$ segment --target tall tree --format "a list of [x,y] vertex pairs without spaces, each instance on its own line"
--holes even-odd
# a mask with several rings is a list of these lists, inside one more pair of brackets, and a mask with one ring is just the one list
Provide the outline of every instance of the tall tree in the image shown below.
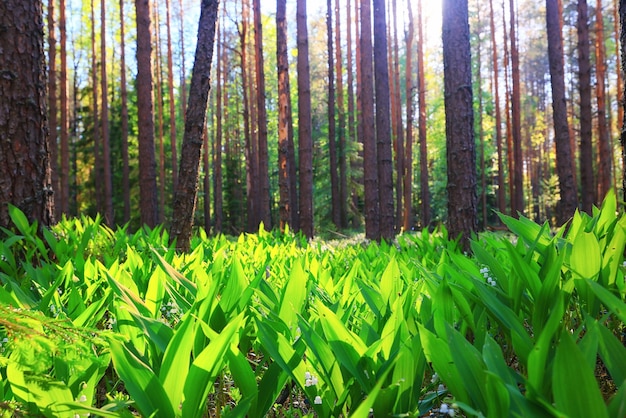
[[[623,77],[626,72],[626,0],[619,0],[620,38],[621,52],[620,56],[622,65],[620,69]],[[623,110],[622,114],[621,127],[620,141],[622,150],[622,188],[623,193],[626,194],[626,102],[622,102],[621,107],[622,105]],[[620,87],[622,88],[622,97],[626,97],[626,84]]]
[[572,154],[570,142],[567,115],[564,74],[562,29],[560,24],[558,0],[546,0],[546,23],[548,38],[548,47],[552,92],[553,119],[555,135],[557,173],[559,178],[560,198],[558,209],[558,222],[563,223],[574,214],[577,207],[577,196],[572,167]]
[[139,162],[140,211],[141,223],[153,228],[158,222],[158,200],[156,176],[156,167],[154,137],[153,106],[153,88],[151,62],[151,24],[149,0],[135,0],[136,12],[137,40],[136,52],[137,68],[137,95]]
[[469,248],[469,236],[477,230],[476,160],[474,140],[470,42],[468,18],[468,0],[443,0],[443,25],[444,93],[446,129],[448,192],[448,220],[450,237],[461,236],[462,247]]
[[492,50],[493,80],[495,116],[495,126],[496,142],[498,165],[498,191],[497,193],[498,209],[501,213],[505,213],[506,209],[506,193],[504,177],[504,157],[502,139],[502,120],[500,102],[500,95],[499,82],[500,78],[495,25],[495,17],[493,5],[493,0],[490,0],[490,26]]
[[514,172],[513,181],[514,190],[511,199],[515,204],[515,210],[523,214],[524,210],[523,175],[523,162],[522,147],[521,124],[521,98],[520,69],[519,50],[518,46],[515,1],[509,0],[510,24],[511,60],[512,96],[511,97],[511,130],[513,145],[513,150],[509,150],[509,152],[513,151],[513,158],[514,162],[513,167]]
[[158,147],[158,194],[159,200],[158,219],[159,223],[163,223],[166,201],[166,182],[169,183],[166,178],[165,155],[164,132],[164,114],[163,81],[162,58],[161,50],[160,17],[157,7],[152,7],[153,18],[154,36],[153,42],[154,46],[153,55],[153,64],[154,62],[153,74],[155,77],[154,84],[156,88],[155,98],[156,100],[156,131]]
[[[391,14],[390,21],[393,17],[393,35],[388,38],[393,40],[393,58],[390,62],[390,71],[392,75],[392,80],[391,85],[395,86],[391,98],[391,114],[392,120],[393,146],[395,150],[396,172],[396,222],[398,231],[403,225],[403,209],[405,162],[404,133],[403,128],[400,79],[400,61],[397,20],[398,22],[397,4],[397,0],[391,0]],[[408,51],[407,55],[411,54]]]
[[[352,13],[351,0],[347,0],[346,9],[346,56],[347,88],[348,98],[347,113],[348,113],[346,134],[348,143],[354,142],[357,136],[356,133],[357,129],[355,121],[355,113],[354,80],[352,44]],[[353,211],[356,211],[358,198],[356,190],[353,186],[350,198],[352,205]],[[358,226],[358,216],[352,216],[352,226]],[[351,182],[355,182],[356,178],[353,170],[351,170]],[[353,158],[349,161],[356,166],[356,158]],[[356,7],[356,0],[355,1],[355,9]],[[357,58],[357,63],[359,62]]]
[[169,111],[169,119],[170,137],[172,172],[172,182],[175,189],[178,179],[177,137],[176,122],[176,114],[173,77],[173,54],[172,45],[170,0],[165,0],[166,12],[167,51],[167,73],[168,81],[167,85],[168,89]]
[[42,225],[50,225],[53,221],[53,193],[51,181],[50,158],[48,135],[46,95],[46,78],[43,25],[43,6],[42,1],[3,0],[0,4],[0,66],[2,73],[0,80],[0,159],[0,226],[8,228],[11,223],[8,204],[15,205],[24,212],[30,221],[37,221]]
[[57,103],[58,99],[57,90],[57,66],[56,62],[57,52],[56,34],[55,13],[55,0],[48,0],[47,20],[48,30],[48,101],[49,138],[51,178],[54,194],[56,199],[60,198],[59,172],[58,157],[58,134],[57,130],[58,126],[58,108]]
[[206,115],[210,82],[211,65],[215,38],[219,0],[202,0],[200,17],[198,27],[198,39],[191,81],[189,100],[186,113],[185,130],[181,153],[179,180],[175,191],[173,209],[174,216],[172,220],[171,237],[176,240],[176,245],[179,250],[187,252],[190,248],[190,240],[196,203],[201,152],[203,141],[203,134],[206,121]]
[[420,170],[420,189],[421,211],[421,219],[422,227],[427,227],[430,223],[431,217],[429,179],[428,160],[427,130],[426,89],[424,67],[424,50],[425,40],[423,30],[422,0],[418,0],[417,4],[418,10],[418,31],[417,54],[418,88],[418,106],[419,110],[418,121],[418,131]]
[[307,23],[306,0],[297,0],[296,20],[297,28],[297,44],[298,54],[297,58],[298,82],[298,113],[299,167],[300,187],[299,200],[300,228],[305,236],[312,238],[314,233],[313,218],[313,187],[312,154],[313,147],[312,134],[310,77],[308,32]]
[[339,187],[340,224],[342,228],[347,228],[347,195],[348,191],[347,180],[347,163],[346,128],[344,98],[343,70],[342,61],[340,6],[340,0],[335,0],[335,53],[336,77],[337,121],[338,153]]
[[[406,34],[406,52],[405,80],[406,88],[406,133],[404,166],[403,181],[403,193],[404,191],[403,201],[404,205],[403,212],[402,226],[405,231],[410,231],[413,225],[412,189],[413,179],[413,132],[414,110],[413,104],[414,100],[415,89],[413,73],[413,56],[414,26],[413,11],[411,2],[407,2],[408,16],[408,30]],[[422,1],[418,0],[418,4]]]
[[296,200],[292,191],[292,174],[291,169],[294,164],[293,149],[289,142],[290,138],[293,145],[293,129],[291,105],[287,40],[286,0],[277,0],[276,18],[277,34],[277,47],[278,101],[279,105],[278,114],[278,160],[279,182],[279,215],[281,231],[288,223],[291,229],[295,229],[293,213],[297,215]]
[[101,123],[102,129],[102,153],[104,193],[104,212],[103,214],[105,223],[110,226],[114,226],[115,222],[113,207],[113,190],[111,164],[110,141],[109,135],[108,96],[107,62],[106,33],[106,4],[105,0],[101,0],[100,9],[100,22],[101,26],[100,43],[101,49],[100,54],[101,60],[100,60],[102,100],[102,119]]
[[328,143],[330,166],[331,200],[331,208],[332,220],[336,228],[341,228],[341,211],[339,199],[339,186],[338,167],[335,112],[335,86],[333,40],[333,19],[332,0],[327,0],[327,6],[326,21],[327,27],[328,89]]
[[59,52],[60,56],[59,82],[60,116],[60,131],[59,135],[60,143],[60,189],[61,191],[59,199],[55,199],[56,205],[58,205],[59,212],[63,214],[69,214],[70,210],[70,167],[69,137],[68,92],[67,67],[67,43],[66,20],[66,4],[65,0],[59,0],[59,32],[60,48]]
[[119,6],[120,8],[120,89],[121,107],[121,143],[122,165],[122,188],[124,207],[123,218],[123,222],[126,223],[130,220],[131,213],[130,194],[130,174],[129,151],[128,146],[129,128],[128,121],[129,117],[128,112],[128,96],[126,74],[125,35],[124,0],[120,0]]
[[[223,25],[219,23],[217,28],[216,53],[217,58],[216,73],[216,94],[215,117],[216,122],[215,137],[215,143],[213,148],[214,186],[213,201],[214,199],[214,229],[215,233],[223,233],[223,175],[222,166],[223,122],[224,111],[223,100],[223,91],[225,84],[224,60],[225,60],[223,48],[224,44],[223,38],[224,34]],[[224,18],[222,12],[222,24]]]
[[589,35],[588,5],[586,0],[577,0],[578,67],[580,106],[580,127],[579,158],[582,200],[582,210],[591,215],[594,202],[594,179],[593,170],[592,123],[591,84],[590,44]]
[[[390,106],[387,40],[385,36],[374,37],[375,92],[377,160],[379,191],[380,236],[386,240],[391,240],[395,237],[393,167],[391,145]],[[373,0],[374,12],[374,32],[381,34],[386,33],[386,19],[385,0]]]
[[[98,69],[98,59],[96,47],[96,25],[94,5],[94,0],[90,0],[91,39],[90,37],[91,49],[91,68],[92,98],[93,140],[94,164],[93,170],[94,190],[103,190],[102,180],[103,178],[103,168],[101,148],[102,137],[101,136],[101,121],[99,109],[99,90],[98,86],[99,82]],[[99,214],[104,213],[104,197],[103,193],[95,193],[96,209]]]
[[255,41],[255,60],[257,111],[258,143],[258,160],[260,196],[260,219],[268,230],[272,228],[269,175],[268,160],[268,147],[267,114],[265,100],[265,86],[264,63],[262,37],[262,28],[260,4],[260,0],[253,0],[255,33],[254,37]]
[[598,151],[598,182],[597,199],[600,203],[611,187],[612,181],[612,163],[611,142],[609,128],[609,124],[607,118],[606,93],[605,79],[606,75],[606,56],[604,39],[604,28],[602,6],[602,0],[597,0],[595,14],[595,43],[596,65],[596,90],[597,106],[598,140],[599,144]]
[[374,240],[380,240],[380,205],[378,167],[374,110],[374,85],[373,74],[371,10],[370,0],[360,0],[360,101],[360,121],[361,131],[359,136],[363,143],[363,165],[365,197],[365,230],[366,238]]

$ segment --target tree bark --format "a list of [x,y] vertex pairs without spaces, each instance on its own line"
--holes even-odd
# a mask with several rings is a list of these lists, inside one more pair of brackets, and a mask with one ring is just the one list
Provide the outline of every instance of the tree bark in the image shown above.
[[476,162],[474,139],[470,41],[467,0],[443,0],[443,30],[442,34],[444,65],[444,96],[446,120],[446,135],[448,174],[448,227],[450,236],[455,238],[460,236],[462,248],[468,250],[470,235],[477,230]]
[[198,180],[201,151],[203,143],[203,134],[206,121],[206,115],[210,82],[211,65],[214,45],[219,0],[202,0],[200,18],[198,28],[198,40],[191,80],[189,100],[186,113],[185,131],[183,139],[180,164],[179,181],[175,192],[173,210],[174,216],[171,229],[171,238],[176,240],[176,246],[181,251],[189,251],[194,212],[197,199]]
[[[391,146],[390,105],[387,40],[386,36],[379,36],[374,39],[375,91],[377,159],[378,173],[380,212],[380,232],[381,238],[390,241],[395,237],[393,167]],[[373,0],[374,10],[374,29],[375,33],[383,34],[387,32],[386,27],[386,19],[385,0]]]
[[120,49],[120,84],[121,106],[121,149],[123,169],[122,170],[122,189],[124,206],[123,221],[125,223],[129,222],[131,215],[130,190],[130,169],[128,149],[128,138],[129,134],[128,117],[128,98],[126,74],[125,41],[124,3],[124,0],[120,0],[120,38],[121,42]]
[[[103,176],[102,148],[101,146],[102,140],[101,119],[99,109],[99,97],[98,60],[96,46],[96,35],[95,26],[96,24],[94,6],[94,0],[90,0],[91,40],[90,38],[91,48],[91,60],[92,94],[93,104],[92,102],[93,134],[93,143],[94,161],[93,174],[94,188],[97,192],[103,190],[103,186],[102,182]],[[103,193],[95,193],[96,211],[101,215],[104,211],[104,204]]]
[[[619,0],[620,37],[621,53],[620,55],[622,67],[620,69],[623,79],[626,72],[626,0]],[[623,199],[626,194],[626,102],[622,102],[621,105],[623,110],[622,114],[620,140],[622,151],[622,185]],[[621,86],[622,90],[622,97],[626,97],[626,84]]]
[[340,7],[340,0],[335,0],[335,42],[336,88],[338,133],[339,185],[340,224],[341,228],[347,228],[347,196],[348,192],[347,177],[347,160],[348,156],[346,142],[346,128],[344,98],[343,72],[342,61]]
[[175,190],[178,180],[178,170],[177,141],[176,114],[173,76],[173,58],[172,45],[171,22],[170,0],[165,0],[166,12],[167,53],[167,65],[168,87],[169,111],[169,121],[170,137],[171,153],[172,175],[172,184]]
[[286,0],[277,0],[276,18],[277,34],[277,62],[278,84],[278,160],[279,182],[279,209],[280,229],[284,230],[287,224],[294,231],[293,212],[297,215],[296,200],[292,198],[291,166],[294,162],[293,151],[289,144],[290,134],[293,142],[293,128],[289,76],[289,67],[287,41]]
[[[413,103],[415,91],[415,86],[413,78],[413,52],[414,30],[414,23],[412,5],[409,1],[407,5],[408,13],[408,31],[405,36],[406,46],[405,86],[406,92],[406,125],[407,123],[406,133],[403,181],[403,212],[402,227],[404,231],[410,231],[413,226],[414,222],[412,202],[413,197],[412,193],[413,177],[413,132],[414,110]],[[418,7],[420,7],[421,0],[418,0]]]
[[563,62],[563,45],[561,28],[559,16],[558,0],[546,0],[546,22],[548,38],[548,53],[549,57],[552,92],[553,121],[555,134],[557,174],[559,178],[560,198],[558,208],[558,222],[562,224],[573,215],[577,207],[577,199],[572,167],[572,156],[567,115]]
[[587,0],[578,0],[577,3],[578,65],[580,108],[580,130],[579,157],[582,199],[582,210],[591,215],[594,202],[594,177],[593,173],[592,120],[590,47],[589,32],[588,9]]
[[272,226],[270,194],[269,172],[268,163],[268,145],[267,114],[265,102],[265,97],[266,93],[265,88],[264,63],[262,39],[262,29],[260,5],[260,0],[253,0],[255,33],[255,58],[256,80],[257,110],[258,142],[258,160],[260,196],[260,219],[264,224],[265,230],[270,230]]
[[313,187],[312,154],[313,143],[312,136],[311,101],[309,57],[309,48],[306,7],[306,0],[297,0],[297,10],[296,14],[298,55],[297,59],[298,79],[298,112],[299,122],[298,126],[299,138],[299,165],[300,187],[299,201],[300,221],[300,227],[303,234],[308,238],[312,238],[314,234],[313,211]]
[[222,39],[224,32],[220,23],[217,28],[216,57],[217,55],[216,76],[216,126],[214,151],[213,160],[213,167],[214,191],[213,195],[214,205],[214,232],[218,234],[223,232],[223,175],[222,166],[223,122],[224,116],[223,95],[223,90],[226,83],[224,79],[225,73],[223,69],[225,59],[223,49],[224,44]]
[[136,51],[137,65],[137,100],[138,122],[139,166],[140,204],[141,223],[151,227],[157,226],[158,221],[158,199],[156,177],[156,168],[154,138],[153,105],[152,90],[153,92],[151,64],[151,37],[149,0],[136,0],[137,47]]
[[158,151],[159,160],[158,164],[159,170],[158,178],[159,190],[159,201],[158,220],[161,224],[164,220],[166,189],[165,145],[164,144],[164,119],[163,80],[160,27],[159,13],[156,7],[152,7],[153,19],[155,31],[155,35],[153,40],[154,44],[154,53],[153,60],[154,66],[153,71],[155,76],[156,94],[156,111]]
[[606,56],[604,40],[604,29],[602,7],[602,0],[597,0],[596,4],[595,19],[595,36],[596,70],[596,82],[598,137],[598,179],[597,202],[601,202],[611,187],[612,181],[612,163],[611,142],[607,117],[606,94],[605,80],[606,74]]
[[418,0],[418,33],[417,54],[418,88],[418,106],[419,110],[418,121],[418,132],[420,168],[420,191],[422,227],[428,227],[431,221],[430,195],[428,161],[427,130],[426,88],[424,69],[424,47],[425,43],[423,31],[422,0]]
[[70,175],[69,128],[68,101],[67,92],[68,88],[67,73],[67,44],[66,21],[66,4],[65,0],[59,0],[59,6],[60,64],[59,82],[60,106],[60,174],[59,182],[61,191],[59,198],[55,198],[55,202],[61,214],[70,214]]
[[370,0],[360,0],[360,66],[361,72],[360,95],[361,134],[359,135],[363,143],[363,163],[365,198],[365,230],[366,238],[373,240],[379,240],[381,235],[380,226],[380,206],[378,166],[374,110],[374,86],[373,73],[371,11]]
[[513,151],[513,158],[514,162],[513,166],[514,174],[513,178],[514,186],[514,193],[511,199],[515,201],[515,210],[522,214],[525,212],[523,182],[523,161],[522,148],[521,125],[521,98],[520,73],[519,50],[517,44],[517,37],[516,14],[514,0],[509,0],[510,24],[511,60],[512,93],[511,100],[511,112]]
[[57,54],[55,14],[55,0],[48,0],[47,14],[48,38],[48,106],[50,161],[51,171],[51,180],[54,193],[55,199],[60,199],[58,144],[58,108],[57,104],[58,100],[57,87],[57,68],[56,60]]
[[8,203],[18,207],[31,222],[37,221],[40,226],[53,224],[53,193],[51,181],[50,158],[48,135],[46,96],[46,79],[43,22],[43,6],[42,1],[3,0],[0,4],[0,67],[0,226],[7,228],[11,225]]
[[103,214],[105,223],[109,226],[114,226],[115,222],[113,206],[113,189],[111,165],[111,156],[109,131],[108,94],[106,34],[106,4],[105,0],[101,0],[100,18],[101,26],[101,49],[100,54],[101,58],[100,67],[101,71],[102,109],[102,153],[104,193],[104,212]]
[[332,18],[333,14],[332,5],[332,0],[327,0],[326,24],[327,28],[328,88],[328,144],[330,165],[329,170],[330,174],[331,192],[331,207],[332,221],[336,228],[341,228],[341,217],[339,197],[338,159],[337,154],[336,127],[335,114],[335,85],[334,64],[333,33]]
[[[393,66],[392,76],[393,80],[392,84],[395,85],[395,91],[391,98],[392,118],[393,133],[395,138],[393,146],[395,150],[396,170],[396,206],[395,219],[397,230],[403,227],[403,208],[405,164],[405,150],[401,98],[400,75],[400,64],[398,34],[397,19],[397,0],[391,0],[393,23],[393,65],[390,65],[390,70]],[[407,51],[407,56],[411,53]]]

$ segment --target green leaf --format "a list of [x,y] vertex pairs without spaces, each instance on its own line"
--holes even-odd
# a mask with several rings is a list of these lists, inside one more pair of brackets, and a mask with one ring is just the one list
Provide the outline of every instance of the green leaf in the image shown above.
[[626,322],[626,303],[619,299],[613,294],[602,286],[596,282],[591,280],[587,280],[588,285],[590,286],[592,290],[595,294],[609,310],[615,314],[622,322]]
[[566,330],[561,334],[561,339],[556,351],[553,373],[553,391],[555,404],[558,409],[572,418],[604,417],[608,418],[608,413],[601,394],[596,382],[593,369],[588,366],[582,353]]
[[602,265],[602,258],[599,244],[597,239],[593,232],[588,233],[581,230],[575,239],[574,239],[570,261],[570,267],[575,274],[584,279],[596,279],[600,272]]
[[281,298],[280,305],[279,316],[291,331],[295,335],[295,326],[299,314],[301,314],[307,295],[307,289],[308,275],[304,270],[300,260],[296,260],[293,264],[290,275]]
[[612,378],[615,383],[620,382],[626,382],[626,348],[620,340],[609,330],[602,324],[596,323],[600,334],[600,348],[599,346],[600,355]]

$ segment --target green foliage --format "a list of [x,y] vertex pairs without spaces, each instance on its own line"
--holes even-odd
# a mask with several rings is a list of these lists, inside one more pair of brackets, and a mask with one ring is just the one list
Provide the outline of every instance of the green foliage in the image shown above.
[[[3,415],[26,413],[47,416],[95,415],[108,417],[147,416],[199,416],[261,417],[269,414],[335,416],[420,416],[431,411],[444,415],[459,409],[467,416],[621,416],[626,406],[624,329],[626,292],[624,259],[626,218],[617,216],[614,193],[590,216],[577,213],[568,225],[555,231],[524,218],[501,217],[512,235],[483,234],[472,243],[472,255],[463,255],[444,229],[401,235],[392,243],[311,241],[286,233],[261,231],[236,237],[208,237],[201,231],[193,238],[191,254],[176,254],[162,228],[129,234],[125,229],[110,230],[96,218],[66,219],[40,236],[36,225],[29,225],[19,211],[12,209],[15,229],[3,231],[0,267],[0,410]],[[292,401],[275,405],[283,392]]]

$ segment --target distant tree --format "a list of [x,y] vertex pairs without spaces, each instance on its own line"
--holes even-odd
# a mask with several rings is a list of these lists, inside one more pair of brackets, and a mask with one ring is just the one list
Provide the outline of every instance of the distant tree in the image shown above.
[[59,134],[60,146],[60,196],[54,199],[60,213],[65,214],[69,214],[70,210],[70,162],[69,139],[69,118],[67,66],[67,42],[66,19],[66,4],[65,0],[59,0],[59,50],[60,58],[59,81],[60,119],[60,130]]
[[101,123],[102,131],[102,139],[103,189],[104,210],[103,214],[105,223],[110,226],[114,226],[115,224],[113,205],[113,190],[111,164],[111,155],[109,131],[109,114],[108,91],[107,57],[106,36],[106,14],[107,12],[105,0],[101,0],[100,11],[100,42],[101,47],[100,56],[100,61],[102,100],[102,119]]
[[215,135],[215,143],[213,149],[213,171],[214,191],[213,195],[214,205],[214,231],[217,233],[223,233],[223,193],[222,148],[223,144],[224,94],[225,76],[224,65],[225,57],[222,38],[224,33],[221,22],[217,27],[216,54],[217,59],[216,72],[216,89],[215,120],[216,124]]
[[499,85],[500,81],[498,54],[498,49],[496,39],[495,18],[493,4],[493,0],[489,0],[490,4],[490,26],[492,50],[493,80],[495,116],[495,124],[496,142],[498,165],[498,190],[497,194],[498,210],[502,213],[506,213],[506,191],[504,177],[504,158],[502,132],[502,120],[500,102],[500,92]]
[[[413,226],[414,220],[412,200],[413,172],[413,141],[414,103],[415,89],[413,70],[413,56],[414,26],[413,11],[411,2],[407,2],[408,16],[408,29],[405,36],[407,56],[406,57],[405,73],[406,105],[406,134],[404,164],[403,181],[403,205],[402,228],[406,231],[410,231]],[[421,0],[418,0],[418,7],[421,7]]]
[[598,137],[598,182],[597,199],[598,203],[602,201],[612,185],[612,162],[611,141],[607,114],[605,76],[606,78],[606,58],[604,30],[604,14],[602,10],[602,0],[596,0],[595,16],[595,44],[596,66],[596,87],[597,109]]
[[48,108],[49,132],[50,136],[49,140],[50,152],[51,178],[55,199],[60,199],[58,144],[58,105],[57,82],[57,65],[56,61],[57,55],[56,29],[55,14],[55,0],[48,0],[47,15],[48,37]]
[[328,90],[328,143],[330,167],[329,166],[331,189],[331,208],[332,220],[336,228],[341,228],[341,208],[339,198],[339,182],[338,169],[337,146],[337,138],[335,114],[335,86],[334,63],[333,32],[333,19],[332,0],[327,0],[326,22],[327,26]]
[[[389,21],[393,20],[393,26],[392,34],[388,37],[393,44],[393,48],[389,48],[390,85],[392,86],[391,102],[392,134],[393,148],[395,151],[396,173],[396,197],[395,201],[396,209],[395,215],[396,229],[399,230],[403,227],[403,209],[405,165],[405,160],[406,154],[405,149],[402,110],[402,98],[400,82],[400,60],[398,34],[398,23],[397,0],[391,0],[391,15]],[[411,55],[411,50],[409,49],[406,55]],[[409,8],[413,6],[409,1]],[[388,26],[392,26],[391,21]]]
[[365,230],[366,238],[374,240],[380,240],[380,205],[378,167],[374,110],[374,91],[372,47],[371,7],[370,0],[360,0],[360,100],[360,137],[363,143],[363,164],[365,199]]
[[136,9],[137,43],[136,50],[137,74],[136,78],[138,123],[139,165],[140,209],[141,223],[151,227],[157,226],[158,221],[158,200],[156,176],[156,167],[154,137],[153,106],[153,86],[152,82],[151,53],[150,4],[149,0],[135,0]]
[[424,49],[425,43],[423,31],[422,4],[422,0],[418,0],[417,4],[418,10],[418,31],[417,54],[418,88],[418,106],[419,110],[418,119],[418,136],[419,146],[420,176],[421,223],[423,227],[427,227],[430,223],[431,217],[428,158],[427,133],[427,120],[426,87],[424,69]]
[[123,215],[123,222],[126,223],[130,220],[131,213],[130,194],[130,168],[128,142],[129,132],[128,97],[126,73],[125,34],[124,7],[124,0],[120,0],[119,6],[120,10],[120,85],[121,107],[121,143],[122,165],[122,190],[124,206]]
[[298,101],[298,111],[299,167],[300,186],[299,201],[300,228],[304,235],[310,238],[314,236],[313,217],[313,191],[312,152],[313,148],[312,133],[311,106],[310,72],[309,63],[309,49],[306,6],[306,0],[297,0],[296,22],[297,26],[297,43],[298,55],[297,59]]
[[510,24],[511,60],[511,76],[512,82],[511,105],[511,132],[513,144],[513,150],[509,149],[513,156],[513,195],[511,196],[512,204],[516,211],[523,214],[525,210],[523,187],[523,162],[522,147],[521,124],[521,95],[520,72],[520,64],[518,42],[515,4],[515,0],[509,0]]
[[175,98],[174,93],[173,70],[173,54],[172,45],[171,22],[171,11],[170,0],[165,0],[166,12],[167,51],[167,81],[169,108],[169,120],[170,138],[171,152],[172,174],[172,184],[175,189],[178,179],[178,171],[177,140]]
[[[622,67],[620,70],[623,77],[626,72],[626,0],[619,0],[620,37],[621,53],[620,55],[621,59]],[[621,181],[623,194],[626,195],[626,102],[622,102],[622,107],[624,111],[622,111],[623,119],[618,122],[621,123],[621,128],[620,141],[622,149],[622,162],[623,168]],[[622,86],[622,97],[626,97],[626,84]]]
[[0,79],[0,159],[0,226],[7,228],[11,225],[8,203],[22,210],[30,221],[38,221],[40,225],[50,225],[54,222],[53,212],[54,204],[51,180],[50,157],[48,138],[45,58],[43,26],[43,6],[42,1],[3,0],[0,4],[0,65],[2,72]]
[[343,73],[342,58],[341,35],[340,4],[340,0],[335,0],[335,63],[337,111],[337,127],[339,168],[339,191],[340,223],[342,228],[347,228],[347,196],[348,192],[347,177],[347,167],[348,153],[346,139],[346,124],[345,117]]
[[253,0],[254,17],[255,63],[256,87],[257,109],[258,157],[258,185],[260,193],[259,198],[259,210],[260,220],[264,223],[264,227],[268,230],[272,228],[270,193],[268,158],[268,147],[267,112],[265,102],[265,86],[264,63],[262,37],[262,28],[260,4],[260,0]]
[[199,171],[204,129],[205,129],[208,98],[210,87],[210,77],[218,11],[219,0],[202,0],[200,18],[198,26],[198,39],[191,81],[189,100],[186,113],[185,130],[181,153],[179,179],[174,195],[173,214],[171,233],[171,238],[176,241],[177,248],[181,251],[189,251],[194,212],[196,206]]
[[591,74],[590,51],[588,10],[587,0],[577,0],[578,67],[580,106],[580,128],[579,157],[582,203],[582,210],[591,215],[595,197],[593,167],[592,126],[591,85]]
[[277,0],[276,18],[277,34],[277,53],[278,91],[278,153],[279,191],[279,215],[281,231],[288,223],[291,230],[296,228],[294,221],[297,217],[297,198],[293,198],[298,195],[293,193],[292,174],[292,169],[295,164],[293,153],[293,128],[289,76],[289,67],[287,41],[286,0]]
[[[387,36],[376,36],[374,40],[375,92],[377,158],[379,195],[380,237],[388,241],[392,240],[395,235],[393,165],[391,143],[389,73]],[[385,0],[373,0],[374,12],[374,32],[382,34],[387,33]]]
[[[89,0],[90,12],[91,34],[90,40],[91,48],[91,66],[92,108],[92,118],[93,124],[92,129],[94,164],[92,170],[93,181],[95,190],[102,191],[103,187],[102,137],[100,109],[98,58],[96,46],[96,20],[95,15],[94,0]],[[101,214],[104,213],[104,193],[95,193],[96,211]]]
[[451,238],[461,236],[462,247],[469,248],[469,236],[477,230],[476,160],[474,139],[470,41],[468,18],[468,0],[443,0],[443,31],[444,87],[446,130],[448,193],[448,227]]
[[558,0],[546,0],[546,22],[548,38],[548,53],[549,57],[552,92],[553,121],[555,134],[557,174],[559,178],[560,198],[558,208],[558,222],[563,223],[574,214],[577,207],[577,196],[572,167],[572,157],[567,116],[563,62],[563,49],[562,32],[559,15]]

